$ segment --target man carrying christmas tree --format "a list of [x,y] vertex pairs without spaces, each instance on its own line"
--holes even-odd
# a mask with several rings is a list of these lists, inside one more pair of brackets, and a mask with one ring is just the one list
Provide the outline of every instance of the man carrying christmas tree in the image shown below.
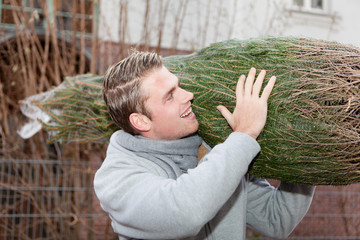
[[113,121],[122,129],[112,135],[108,148],[106,158],[95,176],[94,187],[103,209],[109,213],[114,231],[119,235],[119,239],[217,239],[221,240],[234,239],[245,239],[246,225],[263,235],[282,238],[288,236],[306,214],[312,199],[314,188],[309,186],[283,183],[277,188],[270,186],[267,181],[248,175],[247,171],[250,163],[260,151],[260,147],[256,140],[265,125],[267,114],[267,101],[275,82],[275,77],[271,78],[260,96],[260,92],[266,71],[261,71],[255,81],[256,70],[252,68],[247,77],[241,76],[236,87],[236,106],[232,114],[223,106],[217,107],[233,130],[224,143],[217,145],[198,162],[197,158],[199,146],[205,143],[196,133],[199,124],[191,107],[193,94],[181,88],[178,78],[172,74],[163,66],[161,58],[155,53],[133,52],[130,56],[111,67],[104,76],[104,98]]

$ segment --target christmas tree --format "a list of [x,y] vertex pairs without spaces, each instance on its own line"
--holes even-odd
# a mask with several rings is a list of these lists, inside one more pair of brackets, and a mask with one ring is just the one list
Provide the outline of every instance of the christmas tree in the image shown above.
[[[264,129],[258,140],[262,148],[261,152],[250,167],[248,172],[259,177],[277,179],[288,182],[309,184],[342,185],[360,182],[360,50],[354,47],[334,42],[301,38],[265,38],[242,41],[238,40],[230,40],[216,43],[190,55],[164,57],[164,65],[181,80],[181,87],[194,93],[193,110],[196,114],[200,124],[198,133],[211,146],[221,143],[232,132],[226,121],[216,109],[217,105],[221,104],[232,110],[235,105],[235,89],[237,80],[241,74],[247,74],[250,68],[265,69],[268,76],[277,75],[277,81],[269,100],[268,120]],[[110,119],[101,95],[102,83],[102,76],[82,75],[66,79],[62,85],[46,94],[46,98],[30,98],[24,101],[24,106],[35,105],[48,116],[50,121],[42,121],[43,126],[53,134],[49,141],[60,140],[64,142],[75,141],[89,142],[98,141],[106,142],[117,128]]]

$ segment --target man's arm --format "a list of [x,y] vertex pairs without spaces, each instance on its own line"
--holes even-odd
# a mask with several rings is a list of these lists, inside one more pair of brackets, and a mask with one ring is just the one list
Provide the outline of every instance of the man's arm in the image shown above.
[[249,227],[260,233],[270,237],[285,238],[291,233],[303,218],[309,209],[313,196],[315,188],[311,186],[285,183],[282,182],[277,189],[273,187],[265,180],[252,176],[250,176],[248,188],[247,211],[247,223]]
[[[281,237],[285,237],[290,234],[306,213],[310,205],[313,196],[314,188],[309,186],[288,184],[282,183],[278,189],[273,188],[264,180],[252,177],[249,185],[247,209],[247,222],[249,226],[262,233],[268,236]],[[267,101],[274,85],[276,80],[275,76],[270,79],[261,96],[259,96],[264,77],[265,77],[265,70],[261,71],[254,84],[256,70],[252,67],[245,83],[245,76],[241,76],[238,83],[236,91],[237,100],[235,109],[232,115],[224,106],[219,106],[218,109],[222,114],[232,128],[234,132],[242,132],[249,135],[255,139],[259,136],[265,124],[267,115]]]

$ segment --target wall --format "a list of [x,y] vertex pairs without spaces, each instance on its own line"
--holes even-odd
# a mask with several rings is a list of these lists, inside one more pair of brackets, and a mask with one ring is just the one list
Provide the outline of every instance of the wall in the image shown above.
[[278,36],[303,36],[337,41],[360,46],[360,32],[358,31],[360,19],[358,12],[360,2],[353,0],[346,1],[346,5],[342,0],[326,0],[327,12],[319,14],[295,10],[288,5],[290,1],[278,0],[274,1],[260,0],[245,0],[241,1],[233,0],[195,0],[189,1],[161,0],[108,0],[101,2],[101,11],[99,35],[104,41],[117,42],[123,41],[139,45],[146,44],[153,46],[158,45],[160,36],[161,45],[166,48],[176,48],[186,50],[196,50],[206,46],[213,42],[219,41],[231,38],[245,39],[267,35]]

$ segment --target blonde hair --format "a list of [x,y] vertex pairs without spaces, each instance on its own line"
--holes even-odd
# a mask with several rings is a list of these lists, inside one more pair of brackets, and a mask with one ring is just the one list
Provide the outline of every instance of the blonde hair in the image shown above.
[[135,135],[139,133],[132,127],[129,119],[130,113],[139,113],[143,114],[151,119],[150,114],[145,107],[145,101],[147,97],[142,93],[141,88],[142,79],[152,71],[162,67],[162,59],[158,54],[149,52],[132,51],[130,55],[126,58],[112,66],[105,73],[103,84],[103,96],[112,120],[121,128],[128,133]]

